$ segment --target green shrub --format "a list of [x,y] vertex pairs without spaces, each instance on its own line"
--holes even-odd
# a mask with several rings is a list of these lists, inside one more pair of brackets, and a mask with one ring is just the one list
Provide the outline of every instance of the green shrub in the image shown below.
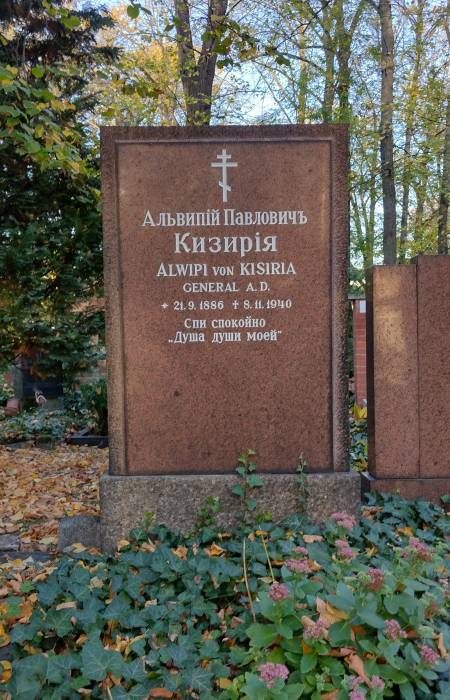
[[93,429],[98,435],[108,435],[107,381],[103,378],[100,379],[90,384],[81,384],[79,389],[75,391],[66,390],[64,398],[64,404],[67,410],[72,411],[75,415],[82,416],[91,422],[94,417],[95,425]]
[[5,370],[0,369],[0,407],[6,405],[7,401],[15,395],[13,389],[9,383],[5,381],[4,376]]
[[[48,411],[36,409],[32,411],[25,411],[18,415],[0,420],[0,444],[6,444],[21,441],[31,440],[33,441],[44,440],[54,442],[62,441],[66,436],[73,433],[89,424],[85,418],[81,418],[62,410]],[[94,425],[92,418],[90,425]]]
[[79,698],[80,694],[115,699],[160,697],[235,700],[307,698],[313,700],[400,698],[404,700],[444,700],[449,697],[448,666],[441,653],[450,646],[448,607],[448,519],[440,509],[424,502],[410,503],[396,497],[371,498],[358,524],[345,514],[338,514],[325,526],[312,525],[299,517],[223,533],[209,523],[185,537],[162,526],[135,529],[116,557],[74,547],[73,557],[63,557],[46,581],[33,584],[38,600],[28,622],[16,624],[11,633],[14,649],[13,675],[7,686],[13,698]]
[[352,404],[349,414],[350,446],[349,454],[350,458],[350,464],[352,468],[358,471],[363,471],[367,470],[368,460],[368,445],[367,422],[367,407],[360,408],[356,404]]

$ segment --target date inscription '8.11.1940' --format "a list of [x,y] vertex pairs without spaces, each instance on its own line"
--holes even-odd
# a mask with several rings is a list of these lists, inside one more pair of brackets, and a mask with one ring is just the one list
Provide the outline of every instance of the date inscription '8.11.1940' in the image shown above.
[[110,390],[111,472],[133,474],[232,473],[238,454],[247,447],[257,450],[259,469],[270,472],[292,472],[302,452],[313,472],[338,471],[346,469],[345,404],[345,362],[347,245],[346,138],[345,127],[106,128],[102,130],[102,163],[107,304],[107,344]]

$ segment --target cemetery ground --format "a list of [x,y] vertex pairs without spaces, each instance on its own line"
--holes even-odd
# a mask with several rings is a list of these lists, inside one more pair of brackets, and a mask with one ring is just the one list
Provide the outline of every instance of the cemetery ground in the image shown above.
[[[371,496],[363,506],[359,523],[346,514],[335,514],[324,526],[309,524],[302,511],[304,495],[299,475],[299,514],[282,523],[273,523],[252,513],[251,491],[259,486],[252,453],[243,456],[239,465],[243,490],[236,495],[243,524],[234,532],[223,532],[213,524],[218,505],[213,494],[200,513],[196,531],[182,535],[152,523],[150,518],[120,543],[118,553],[109,556],[76,544],[67,553],[56,553],[58,520],[65,515],[98,513],[97,479],[107,465],[107,450],[58,445],[55,449],[0,447],[2,541],[12,548],[2,552],[0,591],[0,657],[3,698],[148,698],[210,698],[262,700],[306,697],[315,700],[374,700],[380,698],[449,698],[448,653],[450,647],[448,570],[449,519],[440,508],[425,502],[407,502],[395,496]],[[361,442],[361,426],[354,431]]]

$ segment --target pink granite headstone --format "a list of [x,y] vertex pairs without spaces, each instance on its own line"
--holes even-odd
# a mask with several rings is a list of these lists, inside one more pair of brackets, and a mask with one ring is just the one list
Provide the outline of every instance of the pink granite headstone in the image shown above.
[[169,128],[106,128],[102,130],[102,157],[110,412],[111,474],[140,475],[162,474],[233,473],[238,455],[249,446],[257,450],[260,471],[279,473],[294,470],[301,452],[314,472],[347,470],[347,391],[345,356],[348,231],[347,208],[347,128],[340,126]]

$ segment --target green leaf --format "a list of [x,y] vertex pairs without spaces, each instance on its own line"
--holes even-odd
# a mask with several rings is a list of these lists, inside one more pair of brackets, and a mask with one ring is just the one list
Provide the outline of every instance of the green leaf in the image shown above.
[[15,108],[9,105],[0,105],[0,114],[9,114],[13,116],[15,116],[19,115],[19,111]]
[[92,680],[99,681],[104,680],[109,672],[118,677],[122,675],[124,668],[124,662],[120,653],[105,649],[99,639],[90,639],[84,644],[81,655],[83,675]]
[[401,695],[404,700],[415,700],[415,694],[414,689],[411,683],[409,681],[405,683],[403,683],[399,686]]
[[41,150],[41,146],[39,142],[38,142],[33,139],[28,139],[25,143],[25,147],[28,153],[33,154],[35,154]]
[[200,667],[194,667],[182,672],[182,678],[188,687],[201,692],[207,692],[211,691],[211,683],[213,674]]
[[304,654],[301,658],[300,665],[300,669],[303,674],[306,674],[314,668],[316,664],[317,660],[317,655],[314,653],[310,653],[308,654]]
[[252,645],[258,648],[269,646],[275,639],[278,635],[275,625],[266,625],[258,623],[253,623],[247,630],[247,634],[251,641]]
[[132,661],[124,664],[123,675],[125,679],[129,681],[133,681],[137,683],[144,682],[148,679],[148,675],[140,658],[137,658]]
[[330,641],[333,646],[340,646],[347,642],[351,641],[350,638],[351,626],[348,621],[341,621],[331,625],[328,630],[329,636]]
[[139,16],[140,12],[140,10],[139,6],[133,4],[127,6],[127,13],[130,18],[135,19]]
[[15,672],[12,679],[11,683],[9,683],[7,687],[11,694],[11,696],[17,700],[34,700],[38,698],[42,687],[40,683],[35,678],[24,672],[19,673]]
[[260,476],[255,474],[251,474],[247,479],[247,484],[252,488],[259,487],[263,486],[263,481],[261,477]]
[[62,18],[61,20],[62,24],[68,29],[73,29],[77,27],[81,24],[81,21],[79,17],[75,15],[71,15],[73,16]]
[[85,641],[82,651],[83,674],[91,680],[100,681],[106,678],[108,670],[106,651],[101,643],[98,639]]
[[244,492],[242,486],[238,484],[232,488],[232,493],[237,496],[241,498],[244,498]]
[[379,629],[383,629],[385,625],[385,620],[380,616],[371,610],[368,610],[363,608],[357,612],[361,620],[372,627]]
[[36,66],[31,69],[32,74],[37,78],[41,78],[44,75],[45,71],[43,67],[39,66]]

